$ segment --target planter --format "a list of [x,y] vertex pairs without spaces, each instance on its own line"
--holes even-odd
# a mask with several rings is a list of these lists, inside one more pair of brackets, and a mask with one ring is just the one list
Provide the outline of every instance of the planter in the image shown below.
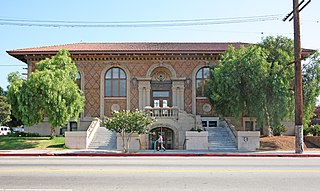
[[195,131],[186,131],[186,150],[208,150],[208,132],[206,131],[199,132]]

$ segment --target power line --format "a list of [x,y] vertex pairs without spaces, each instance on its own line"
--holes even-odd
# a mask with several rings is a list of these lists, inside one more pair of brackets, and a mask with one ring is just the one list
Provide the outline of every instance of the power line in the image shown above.
[[17,67],[15,66],[25,67],[25,65],[0,65],[1,67],[5,67],[3,66],[8,67]]
[[100,22],[94,21],[88,22],[90,21],[73,21],[55,20],[57,21],[51,20],[43,20],[21,19],[16,19],[0,18],[0,25],[15,26],[24,26],[31,27],[35,26],[40,27],[75,27],[108,28],[131,27],[172,27],[195,26],[207,25],[228,24],[233,24],[253,22],[259,22],[275,20],[279,20],[282,15],[261,15],[263,16],[240,17],[223,18],[209,19],[201,19],[179,20],[169,20],[147,21],[128,21],[106,22],[102,21]]

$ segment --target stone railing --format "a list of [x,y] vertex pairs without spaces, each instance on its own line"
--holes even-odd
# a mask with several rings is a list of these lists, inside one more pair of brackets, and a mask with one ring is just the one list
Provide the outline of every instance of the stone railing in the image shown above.
[[150,112],[150,116],[152,117],[159,118],[170,118],[178,120],[179,114],[179,108],[174,106],[175,107],[154,107],[146,106],[145,109],[146,112]]
[[65,144],[67,148],[74,149],[87,149],[93,139],[94,136],[96,132],[100,126],[101,120],[98,118],[94,118],[88,128],[87,131],[69,131],[65,132]]

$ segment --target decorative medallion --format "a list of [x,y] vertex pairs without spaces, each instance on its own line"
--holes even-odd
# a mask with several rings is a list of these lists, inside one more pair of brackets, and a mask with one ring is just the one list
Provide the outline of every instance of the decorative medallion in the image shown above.
[[114,112],[119,111],[120,110],[120,106],[117,104],[113,104],[111,107],[111,111]]
[[167,77],[167,75],[164,71],[160,71],[156,73],[156,79],[159,81],[165,81]]
[[211,110],[212,109],[210,104],[206,103],[207,104],[204,104],[202,109],[203,109],[204,112],[210,112]]

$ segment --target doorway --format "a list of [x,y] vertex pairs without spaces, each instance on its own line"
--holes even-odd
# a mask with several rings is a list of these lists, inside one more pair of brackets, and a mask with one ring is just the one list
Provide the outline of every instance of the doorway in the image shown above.
[[171,81],[163,82],[153,82],[155,81],[151,82],[151,106],[154,107],[170,107],[172,103],[171,102],[171,91],[172,85]]
[[164,142],[164,147],[167,149],[173,149],[174,147],[174,132],[170,128],[164,127],[158,127],[156,128],[151,130],[149,136],[149,149],[154,149],[154,143],[158,138],[159,133],[163,136]]

